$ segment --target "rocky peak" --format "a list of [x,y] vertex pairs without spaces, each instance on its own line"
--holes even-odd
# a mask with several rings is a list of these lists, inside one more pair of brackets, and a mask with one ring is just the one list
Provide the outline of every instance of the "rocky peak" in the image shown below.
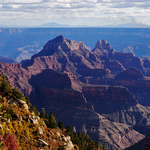
[[63,43],[61,42],[68,40],[64,38],[63,35],[59,35],[61,36],[57,36],[57,37],[51,41],[55,42],[58,42]]
[[96,48],[100,49],[104,49],[108,50],[112,47],[106,42],[108,41],[104,39],[102,40],[97,41],[97,43],[95,47]]
[[69,40],[65,38],[61,35],[59,36],[56,37],[56,38],[49,41],[45,44],[42,50],[38,53],[32,56],[34,57],[32,57],[33,59],[40,56],[49,56],[54,54],[55,53],[59,54],[60,55],[65,55],[66,52],[68,54],[70,51],[75,50],[83,50],[87,49],[85,45],[84,46],[83,42],[76,42],[73,40]]

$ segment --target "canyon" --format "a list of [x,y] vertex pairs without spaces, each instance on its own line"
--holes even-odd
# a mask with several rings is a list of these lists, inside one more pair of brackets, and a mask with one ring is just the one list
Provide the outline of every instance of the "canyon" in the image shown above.
[[114,148],[116,150],[126,148],[135,143],[143,139],[150,129],[150,96],[149,92],[150,84],[150,60],[147,58],[140,58],[131,53],[126,53],[118,52],[110,46],[110,44],[105,40],[98,40],[93,50],[91,50],[82,42],[76,42],[73,40],[68,40],[61,35],[46,43],[41,51],[31,57],[31,59],[22,61],[22,64],[18,63],[9,64],[7,63],[0,63],[0,72],[6,75],[7,79],[12,86],[15,87],[25,95],[29,95],[31,103],[37,107],[39,111],[44,108],[47,113],[53,112],[58,120],[63,122],[65,126],[69,124],[72,128],[74,132],[79,131],[89,134],[93,140],[97,141],[101,144],[105,143],[107,148],[110,149]]
[[0,55],[10,57],[17,60],[19,62],[24,59],[30,59],[32,55],[33,55],[39,52],[42,48],[45,43],[50,39],[52,39],[59,35],[63,35],[68,39],[73,39],[76,41],[83,41],[83,42],[88,48],[92,50],[93,49],[95,44],[98,39],[107,39],[108,43],[115,49],[120,52],[131,52],[135,54],[135,56],[140,57],[149,57],[149,49],[150,41],[149,43],[150,33],[150,29],[148,28],[7,28],[1,27],[0,30]]

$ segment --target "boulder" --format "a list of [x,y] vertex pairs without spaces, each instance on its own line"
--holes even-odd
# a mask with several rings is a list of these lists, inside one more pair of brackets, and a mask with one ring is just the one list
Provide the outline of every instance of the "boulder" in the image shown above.
[[39,143],[39,147],[44,147],[49,146],[49,144],[43,140],[42,139],[38,139]]

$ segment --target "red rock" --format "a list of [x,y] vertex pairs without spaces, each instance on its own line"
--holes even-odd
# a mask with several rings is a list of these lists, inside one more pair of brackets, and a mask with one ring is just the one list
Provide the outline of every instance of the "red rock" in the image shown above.
[[110,50],[111,48],[111,47],[107,42],[107,40],[101,40],[103,41],[100,40],[96,42],[98,43],[95,45],[95,48],[102,49]]
[[125,53],[119,52],[115,52],[114,55],[111,56],[111,59],[113,59],[117,60],[123,65],[125,69],[127,69],[131,67],[135,67],[140,70],[143,71],[144,67],[143,69],[143,63],[141,58],[136,57],[131,53]]
[[26,69],[22,68],[21,64],[19,63],[8,64],[6,63],[0,63],[0,73],[4,73],[6,75],[9,82],[12,86],[13,87],[17,87],[17,89],[25,95],[29,95],[30,94],[32,90],[32,86],[28,83],[28,81],[31,77],[31,75]]
[[107,59],[104,64],[104,68],[107,68],[112,71],[116,72],[120,71],[125,70],[123,66],[119,61],[111,59]]
[[133,68],[130,68],[120,73],[116,76],[116,79],[120,79],[135,80],[139,80],[146,79],[146,76],[145,78],[141,71],[135,68],[136,67],[131,67]]
[[44,70],[45,69],[52,69],[60,71],[61,70],[65,70],[69,72],[72,72],[73,74],[78,76],[80,74],[77,72],[81,70],[79,69],[86,69],[103,68],[103,66],[101,62],[94,53],[87,49],[85,45],[81,42],[76,42],[73,40],[68,40],[63,37],[64,36],[60,36],[52,40],[48,41],[41,51],[37,54],[33,55],[33,56],[30,61],[26,61],[23,63],[23,67],[27,69],[31,74],[37,74]]

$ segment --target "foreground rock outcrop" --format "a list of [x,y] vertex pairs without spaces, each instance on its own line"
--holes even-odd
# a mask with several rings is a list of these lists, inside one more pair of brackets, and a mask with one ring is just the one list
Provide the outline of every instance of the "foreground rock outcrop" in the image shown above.
[[20,92],[15,89],[17,88],[12,88],[8,82],[6,81],[4,77],[0,76],[0,137],[1,149],[11,149],[15,150],[20,149],[33,149],[37,150],[41,149],[45,150],[56,149],[60,146],[64,146],[65,144],[65,148],[69,150],[74,150],[74,146],[69,136],[66,136],[64,132],[58,128],[56,129],[51,129],[46,126],[45,121],[44,119],[39,117],[36,113],[34,112],[39,113],[31,104],[28,99],[23,96]]

